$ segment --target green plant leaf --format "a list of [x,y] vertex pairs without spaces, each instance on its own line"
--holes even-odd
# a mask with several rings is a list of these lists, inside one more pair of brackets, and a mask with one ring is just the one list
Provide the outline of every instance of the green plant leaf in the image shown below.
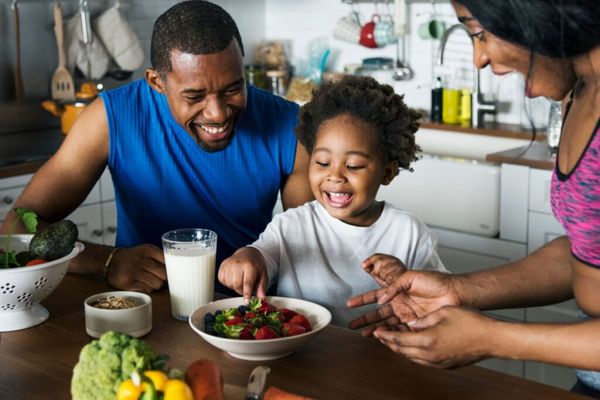
[[37,232],[38,219],[37,214],[32,210],[24,208],[15,208],[15,212],[22,221],[28,233],[33,234]]

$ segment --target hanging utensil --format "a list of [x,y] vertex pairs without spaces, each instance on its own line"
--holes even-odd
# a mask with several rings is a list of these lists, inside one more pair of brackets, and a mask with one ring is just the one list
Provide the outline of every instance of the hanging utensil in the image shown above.
[[60,2],[57,0],[54,7],[55,33],[57,44],[59,62],[51,81],[51,95],[54,100],[73,100],[75,97],[75,91],[73,79],[71,75],[65,66],[66,60],[64,46],[62,11]]
[[86,77],[91,80],[92,73],[92,69],[91,64],[92,58],[91,54],[92,38],[91,23],[87,0],[80,0],[79,4],[80,8],[81,23],[82,35],[83,42],[85,45],[86,54],[87,58],[87,72]]
[[21,60],[20,37],[20,26],[18,6],[18,0],[13,0],[11,7],[13,16],[13,20],[15,32],[15,40],[16,38],[15,46],[16,50],[15,63],[15,89],[16,99],[18,103],[22,102],[24,98],[24,88],[21,70]]
[[[410,80],[413,75],[412,69],[406,64],[405,57],[405,49],[406,45],[405,38],[407,31],[407,9],[405,0],[396,0],[395,4],[396,14],[395,28],[397,36],[395,46],[396,44],[396,57],[394,70],[392,74],[392,78],[397,81]],[[400,56],[399,42],[401,37],[402,43],[402,60]]]

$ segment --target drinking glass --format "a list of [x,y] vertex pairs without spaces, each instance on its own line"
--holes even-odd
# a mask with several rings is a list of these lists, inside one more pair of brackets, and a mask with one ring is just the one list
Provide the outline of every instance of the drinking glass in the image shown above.
[[204,229],[188,228],[175,230],[165,233],[162,238],[171,304],[172,313],[175,318],[182,320],[187,320],[190,314],[197,308],[213,300],[217,241],[217,234],[210,230]]

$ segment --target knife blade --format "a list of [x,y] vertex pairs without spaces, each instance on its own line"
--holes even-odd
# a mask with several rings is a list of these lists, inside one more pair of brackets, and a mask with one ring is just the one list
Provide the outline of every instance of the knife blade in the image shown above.
[[265,387],[267,375],[270,371],[270,368],[266,366],[257,366],[251,373],[249,379],[247,387],[245,396],[245,400],[259,400],[262,398],[262,394]]

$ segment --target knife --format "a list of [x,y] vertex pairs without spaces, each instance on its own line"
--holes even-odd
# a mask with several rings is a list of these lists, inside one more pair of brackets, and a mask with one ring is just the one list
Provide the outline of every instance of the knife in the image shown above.
[[267,374],[270,372],[270,368],[265,366],[258,366],[251,372],[248,383],[245,396],[245,400],[260,400],[266,383]]

